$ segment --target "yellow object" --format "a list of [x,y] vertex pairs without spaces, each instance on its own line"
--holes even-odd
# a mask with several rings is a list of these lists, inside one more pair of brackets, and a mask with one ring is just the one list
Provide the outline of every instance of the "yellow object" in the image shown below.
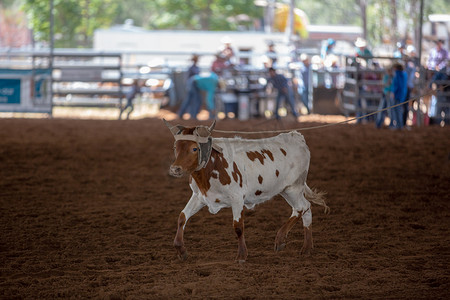
[[[309,24],[308,16],[301,10],[295,7],[294,12],[294,32],[300,35],[301,38],[308,38],[308,32],[307,28]],[[290,6],[285,4],[280,6],[276,9],[274,21],[274,28],[280,32],[284,32],[287,26],[289,15]]]

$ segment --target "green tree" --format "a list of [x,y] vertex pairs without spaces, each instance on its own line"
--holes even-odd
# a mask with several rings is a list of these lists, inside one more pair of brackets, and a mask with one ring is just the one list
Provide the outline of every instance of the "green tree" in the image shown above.
[[[123,23],[127,19],[133,19],[135,25],[150,29],[237,30],[239,23],[230,21],[229,17],[245,13],[251,18],[262,18],[262,9],[254,5],[252,0],[194,0],[190,1],[180,0],[156,0],[152,1],[144,0],[54,0],[54,13],[55,47],[86,47],[91,46],[94,29],[107,27],[113,24]],[[49,34],[50,30],[49,17],[50,4],[48,0],[21,0],[25,2],[23,7],[29,16],[30,24],[38,41],[49,41]]]
[[[96,28],[110,26],[118,6],[116,0],[54,0],[54,19],[55,47],[87,47],[91,46],[93,33]],[[27,12],[30,24],[35,34],[36,41],[43,41],[48,42],[50,39],[50,1],[46,0],[25,0],[23,8]]]
[[151,27],[156,29],[165,28],[191,29],[206,30],[236,30],[240,24],[229,20],[230,18],[241,14],[245,14],[252,18],[262,18],[262,9],[254,5],[253,0],[194,0],[190,1],[180,0],[157,0],[159,6],[164,8],[160,15],[154,21]]
[[[343,24],[347,25],[366,26],[367,34],[367,38],[372,45],[383,43],[390,43],[394,45],[397,41],[409,38],[417,42],[419,36],[419,16],[420,0],[344,0],[340,1],[328,0],[316,1],[318,0],[297,0],[297,6],[306,12],[310,20],[311,24],[319,24],[336,25]],[[424,0],[424,22],[427,21],[427,16],[433,13],[450,14],[450,7],[447,0]],[[404,32],[398,32],[400,22],[408,24]],[[362,4],[365,4],[366,20],[366,25],[364,22]]]
[[2,0],[0,3],[0,7],[7,8],[12,7],[10,6],[16,5],[17,1],[18,0]]
[[136,0],[129,0],[127,1],[117,1],[117,12],[113,20],[113,24],[122,24],[128,19],[132,19],[135,25],[145,28],[152,28],[155,21],[164,11],[163,7],[159,5],[158,1]]
[[297,7],[303,10],[307,14],[311,24],[330,25],[361,25],[362,23],[359,8],[359,0],[341,0],[337,1],[333,0],[324,0],[320,1],[314,0],[296,0]]
[[[231,19],[237,15],[246,14],[252,21],[263,17],[264,9],[254,5],[254,0],[92,0],[54,0],[55,14],[55,47],[88,47],[92,45],[93,31],[98,28],[106,28],[114,24],[121,24],[127,19],[133,19],[135,25],[150,29],[226,30],[238,30],[240,24]],[[399,39],[409,36],[416,40],[418,39],[419,9],[420,0],[296,0],[296,6],[304,11],[308,16],[311,24],[344,25],[354,25],[366,27],[368,39],[372,45],[387,41],[395,42]],[[2,4],[24,3],[23,7],[28,16],[30,26],[33,30],[36,40],[49,42],[49,0],[2,0]],[[424,19],[431,13],[450,13],[450,7],[447,0],[425,0]],[[397,32],[398,24],[404,22],[408,23],[406,32]]]
[[[410,40],[417,42],[419,38],[420,12],[420,0],[379,0],[377,1],[369,1],[368,12],[368,37],[373,44],[388,43],[395,45],[396,42]],[[424,1],[424,22],[426,22],[428,14],[439,13],[450,14],[450,6],[448,6],[448,0],[433,0],[431,1]],[[404,23],[402,31],[400,31],[400,23]]]

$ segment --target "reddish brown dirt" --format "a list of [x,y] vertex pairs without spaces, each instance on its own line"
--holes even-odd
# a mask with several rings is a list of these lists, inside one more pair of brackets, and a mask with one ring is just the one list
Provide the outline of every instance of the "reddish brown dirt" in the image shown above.
[[[376,130],[372,125],[342,125],[304,132],[312,157],[308,181],[310,186],[326,191],[331,214],[325,216],[321,207],[313,207],[313,223],[314,253],[308,257],[299,254],[303,241],[303,231],[300,223],[291,231],[286,248],[278,253],[273,251],[276,232],[291,215],[290,207],[280,197],[245,212],[245,234],[250,257],[243,266],[233,262],[238,248],[232,225],[232,213],[228,208],[212,216],[205,207],[187,223],[185,239],[190,258],[180,262],[172,245],[179,213],[191,195],[187,178],[176,179],[168,176],[168,168],[173,158],[171,134],[159,119],[124,121],[49,120],[3,119],[0,123],[0,198],[1,204],[0,297],[4,299],[22,298],[37,299],[69,298],[148,299],[226,298],[235,299],[341,298],[384,299],[447,298],[449,289],[450,227],[450,129],[431,126],[404,131]],[[275,129],[275,123],[254,120],[246,123],[235,121],[219,121],[217,129]],[[292,128],[299,125],[285,121],[282,126]],[[318,124],[300,123],[303,127]]]

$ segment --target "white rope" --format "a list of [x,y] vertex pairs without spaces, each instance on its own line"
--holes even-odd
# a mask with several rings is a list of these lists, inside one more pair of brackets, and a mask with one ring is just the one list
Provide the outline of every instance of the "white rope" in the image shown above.
[[220,133],[239,134],[268,134],[281,133],[295,131],[301,131],[317,129],[334,126],[343,124],[368,117],[369,116],[397,107],[414,100],[419,99],[425,96],[432,94],[434,92],[430,92],[425,94],[414,97],[402,102],[385,108],[377,111],[343,121],[337,123],[333,123],[315,126],[299,128],[287,129],[280,130],[260,131],[233,131],[219,130],[215,129],[214,132]]

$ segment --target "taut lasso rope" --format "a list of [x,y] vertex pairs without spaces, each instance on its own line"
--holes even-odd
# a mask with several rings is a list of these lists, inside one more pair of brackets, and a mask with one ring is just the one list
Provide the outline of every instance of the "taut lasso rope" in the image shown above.
[[[434,91],[427,92],[428,93],[414,97],[402,102],[385,108],[377,111],[343,121],[336,123],[327,124],[315,126],[299,128],[285,129],[281,130],[259,131],[232,131],[220,130],[216,129],[213,131],[219,133],[238,134],[248,134],[246,135],[255,134],[271,134],[287,132],[294,131],[301,131],[317,129],[334,126],[343,124],[368,117],[369,116],[397,107],[414,100],[422,98],[422,97],[430,95],[434,93]],[[450,85],[446,85],[442,87],[444,88],[450,86]]]

